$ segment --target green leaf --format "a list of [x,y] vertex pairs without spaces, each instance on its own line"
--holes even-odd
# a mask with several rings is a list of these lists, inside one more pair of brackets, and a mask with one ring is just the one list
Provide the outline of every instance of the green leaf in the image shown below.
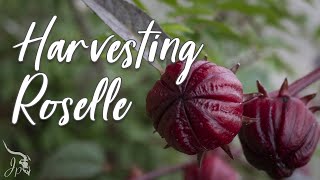
[[305,2],[311,5],[315,4],[314,3],[314,0],[304,0]]
[[162,2],[170,6],[174,6],[173,7],[178,5],[177,0],[161,0]]
[[287,63],[282,60],[278,55],[274,54],[272,54],[272,55],[266,58],[270,65],[274,67],[274,69],[281,72],[285,72],[289,74],[290,75],[294,74],[294,71],[292,67]]
[[315,38],[319,40],[320,38],[320,26],[317,28],[316,29],[314,33]]
[[194,31],[188,27],[181,24],[171,23],[165,23],[160,25],[162,26],[162,27],[164,31],[168,33],[169,34],[178,34],[189,33],[193,33]]
[[260,16],[264,17],[267,21],[268,22],[274,25],[279,26],[280,26],[280,21],[283,16],[283,14],[276,13],[272,8],[268,7],[260,6],[262,5],[247,4],[243,2],[239,2],[229,1],[231,2],[218,3],[217,6],[218,9],[223,10],[236,11],[249,16]]
[[97,144],[89,142],[74,142],[76,143],[69,144],[61,148],[44,162],[43,169],[41,170],[40,177],[42,179],[77,179],[90,178],[94,177],[103,172],[103,167],[105,160],[103,151]]
[[193,16],[193,17],[197,15],[203,15],[207,16],[214,13],[213,9],[210,7],[184,7],[180,6],[176,8],[175,11],[170,13],[170,14],[172,17],[181,16]]
[[204,33],[204,29],[213,37],[219,39],[217,38],[224,39],[229,39],[234,40],[239,43],[247,44],[249,39],[246,37],[240,35],[231,28],[231,26],[229,26],[221,22],[211,20],[201,19],[190,18],[189,20],[191,25],[199,28],[200,33]]

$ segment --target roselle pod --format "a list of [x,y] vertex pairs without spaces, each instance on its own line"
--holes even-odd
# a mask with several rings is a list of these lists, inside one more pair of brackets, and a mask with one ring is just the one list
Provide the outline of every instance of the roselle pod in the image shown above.
[[176,85],[175,82],[184,67],[184,62],[181,61],[168,65],[164,73],[149,92],[146,99],[146,108],[148,116],[152,119],[155,130],[165,139],[168,145],[165,147],[172,147],[181,152],[191,155],[196,154],[200,154],[205,151],[221,147],[231,156],[228,145],[238,133],[242,125],[243,99],[247,99],[253,95],[244,96],[241,82],[237,78],[234,73],[240,65],[235,66],[230,70],[205,60],[200,60],[193,63],[187,78],[181,85]]
[[304,97],[300,98],[293,95],[293,91],[298,92],[293,89],[289,91],[287,78],[278,92],[268,93],[262,85],[257,81],[258,90],[262,95],[259,97],[252,100],[244,105],[243,115],[251,118],[255,118],[256,121],[247,125],[242,126],[239,136],[245,156],[249,163],[258,169],[266,171],[271,177],[276,179],[288,177],[292,174],[295,169],[303,166],[308,163],[312,155],[316,148],[320,134],[320,129],[314,113],[316,111],[320,109],[317,107],[308,107],[309,101],[315,97],[315,94],[308,95]]
[[198,166],[197,163],[191,164],[184,169],[184,180],[238,180],[240,176],[239,175],[230,165],[221,158],[218,156],[212,153],[207,153],[204,157],[202,161],[201,167]]

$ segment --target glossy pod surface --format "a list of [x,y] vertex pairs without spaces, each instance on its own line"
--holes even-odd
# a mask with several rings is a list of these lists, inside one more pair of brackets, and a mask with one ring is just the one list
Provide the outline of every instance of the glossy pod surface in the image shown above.
[[150,91],[147,96],[146,103],[146,107],[148,115],[154,122],[154,127],[159,134],[167,141],[168,145],[184,153],[192,155],[206,150],[210,150],[226,144],[230,143],[240,130],[242,123],[242,115],[243,109],[242,100],[243,96],[242,85],[232,71],[223,67],[219,66],[207,61],[198,61],[194,62],[186,80],[179,87],[175,83],[177,78],[184,67],[184,63],[180,61],[175,63],[168,65],[165,72]]
[[[296,168],[303,166],[309,161],[317,145],[320,133],[319,126],[313,112],[307,108],[306,103],[311,99],[311,95],[303,100],[281,93],[277,96],[262,96],[244,105],[244,111],[243,115],[252,118],[257,118],[256,122],[242,127],[239,136],[247,161],[258,169],[265,170],[272,178],[281,178],[290,176]],[[262,87],[259,83],[260,91]]]

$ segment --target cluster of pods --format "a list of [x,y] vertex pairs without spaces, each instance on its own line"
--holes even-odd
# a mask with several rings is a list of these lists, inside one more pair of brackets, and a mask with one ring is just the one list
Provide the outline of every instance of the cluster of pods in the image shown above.
[[247,161],[256,168],[265,171],[273,178],[290,177],[294,170],[307,164],[316,148],[320,135],[320,128],[314,114],[320,107],[308,107],[308,103],[314,98],[315,94],[308,95],[301,98],[297,98],[297,93],[315,80],[315,76],[320,73],[312,73],[290,85],[286,79],[279,90],[268,93],[262,85],[257,81],[258,92],[244,95],[242,85],[235,75],[239,64],[230,69],[219,66],[206,60],[199,60],[193,64],[186,80],[179,86],[175,84],[177,78],[184,66],[184,62],[178,61],[167,66],[165,71],[147,95],[146,104],[147,115],[153,120],[154,129],[169,143],[166,147],[171,147],[186,154],[193,155],[197,154],[200,160],[205,152],[221,147],[232,159],[232,154],[228,145],[238,134]]

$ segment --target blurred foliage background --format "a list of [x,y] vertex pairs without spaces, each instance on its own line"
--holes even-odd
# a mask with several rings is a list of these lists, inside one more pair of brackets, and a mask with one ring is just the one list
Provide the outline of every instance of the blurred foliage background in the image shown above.
[[[73,40],[86,39],[88,44],[95,38],[102,43],[109,35],[114,34],[101,20],[80,1],[48,0],[36,1],[38,0],[22,1],[0,1],[0,104],[0,136],[12,150],[23,152],[31,157],[31,176],[19,175],[17,179],[126,179],[134,168],[145,172],[187,161],[191,158],[172,149],[163,149],[165,143],[157,133],[153,133],[152,122],[147,118],[145,110],[145,98],[148,91],[159,77],[158,73],[145,62],[139,71],[132,69],[122,70],[120,66],[122,61],[110,65],[102,60],[94,64],[90,62],[88,52],[82,49],[77,50],[71,64],[63,63],[59,64],[54,60],[50,62],[46,59],[46,53],[50,44],[56,40],[65,39],[67,43]],[[147,1],[133,0],[132,2],[147,13],[158,22],[166,33],[172,37],[177,37],[184,41],[192,40],[198,44],[204,43],[205,47],[202,54],[206,54],[211,61],[223,66],[230,67],[238,61],[242,64],[238,76],[244,85],[245,92],[252,92],[256,90],[255,81],[260,80],[270,91],[278,87],[286,76],[292,81],[319,65],[320,29],[319,15],[320,3],[315,0],[263,0],[171,0]],[[19,49],[12,49],[13,46],[23,41],[31,22],[37,23],[32,37],[40,37],[54,14],[59,16],[46,43],[41,62],[41,72],[48,74],[49,84],[43,103],[46,99],[61,100],[66,97],[72,97],[75,101],[85,97],[91,99],[95,88],[100,79],[106,76],[110,79],[120,76],[123,81],[121,91],[118,97],[126,97],[134,103],[124,121],[116,122],[111,119],[105,123],[102,118],[102,105],[97,108],[95,123],[88,119],[77,122],[73,120],[66,126],[60,128],[57,123],[63,113],[61,107],[50,120],[40,121],[39,116],[40,102],[28,111],[38,125],[32,127],[22,115],[16,125],[12,125],[11,120],[14,103],[23,79],[27,74],[35,74],[33,67],[39,43],[34,43],[28,47],[23,63],[18,63]],[[253,169],[246,162],[240,152],[237,160],[229,162],[240,174],[243,179],[269,179],[264,173]],[[307,167],[292,178],[319,179],[319,172],[314,171],[319,165],[319,149]],[[1,176],[9,167],[11,157],[0,144],[0,170]],[[26,101],[33,99],[42,84],[38,80],[29,87],[25,96]],[[162,179],[181,179],[181,171],[161,178]],[[235,138],[233,151],[241,150],[237,138]],[[306,91],[317,92],[319,88],[315,85]]]

